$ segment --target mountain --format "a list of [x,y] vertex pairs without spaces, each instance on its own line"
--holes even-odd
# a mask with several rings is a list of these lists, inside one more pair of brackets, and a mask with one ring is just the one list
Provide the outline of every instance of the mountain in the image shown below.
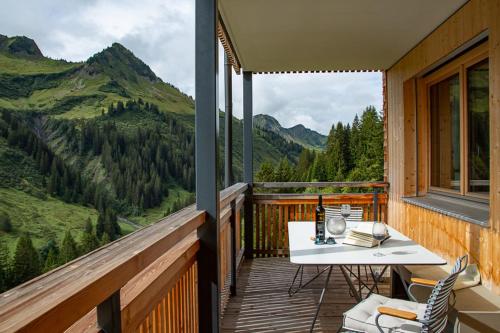
[[6,36],[0,34],[0,52],[1,52],[15,56],[26,57],[32,57],[39,58],[43,56],[35,41],[31,39],[24,36],[12,37],[10,38]]
[[[70,229],[77,240],[82,235],[87,217],[96,225],[99,216],[112,217],[110,209],[116,212],[123,233],[130,232],[142,225],[154,222],[170,212],[192,201],[194,186],[194,99],[174,86],[158,78],[151,68],[121,44],[116,43],[82,62],[72,62],[45,57],[34,41],[26,37],[7,37],[0,34],[0,216],[7,214],[12,224],[12,231],[0,231],[0,240],[5,240],[11,250],[22,233],[29,233],[38,249],[52,239],[60,240],[65,231]],[[266,161],[276,164],[285,158],[295,165],[303,147],[270,130],[257,127],[254,132],[254,165],[256,170]],[[242,121],[233,117],[234,159],[234,172],[237,180],[242,178]],[[220,112],[220,121],[223,133],[224,113]],[[221,138],[221,157],[225,141]]]
[[278,134],[287,140],[294,142],[308,148],[323,150],[325,146],[327,137],[313,130],[307,128],[301,124],[288,128],[282,127],[278,120],[271,116],[262,114],[254,115],[254,123],[256,127],[277,133]]

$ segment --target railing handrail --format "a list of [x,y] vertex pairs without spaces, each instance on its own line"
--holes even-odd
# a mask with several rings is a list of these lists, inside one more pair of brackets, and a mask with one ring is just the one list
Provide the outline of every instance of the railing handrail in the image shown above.
[[[284,203],[290,201],[295,201],[307,203],[314,203],[318,201],[318,193],[253,193],[252,197],[254,201],[263,201],[270,200],[281,201]],[[328,193],[322,195],[323,202],[348,200],[368,202],[373,202],[374,193]],[[377,193],[377,196],[382,199],[387,198],[387,193]]]
[[389,182],[254,182],[253,185],[254,188],[279,189],[282,188],[329,188],[327,187],[336,188],[342,188],[346,187],[355,188],[389,188]]
[[205,212],[196,210],[194,204],[167,217],[159,222],[139,230],[39,277],[25,283],[4,293],[0,299],[0,331],[60,331],[66,329],[107,298],[122,287],[131,279],[173,246],[205,222]]
[[228,205],[229,203],[245,192],[248,188],[248,184],[246,183],[235,183],[235,184],[220,191],[220,207],[221,209]]
[[[29,281],[2,294],[0,298],[0,331],[63,331],[79,320],[98,305],[105,301],[167,252],[182,242],[206,221],[206,212],[197,210],[194,204],[178,212],[172,214],[156,223],[138,230],[92,252],[76,259],[54,270]],[[238,183],[221,191],[220,196],[221,211],[233,202],[240,202],[242,195],[249,186],[244,183]]]

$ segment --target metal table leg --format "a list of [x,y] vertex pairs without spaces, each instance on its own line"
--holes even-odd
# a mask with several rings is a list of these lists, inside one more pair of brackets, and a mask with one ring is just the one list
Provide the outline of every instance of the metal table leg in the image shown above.
[[327,277],[325,281],[324,287],[321,293],[321,294],[317,308],[313,321],[311,325],[310,332],[312,332],[314,328],[315,324],[316,321],[319,314],[320,308],[323,301],[324,296],[327,289],[333,267],[334,266],[330,266],[326,269],[328,269],[328,272]]
[[[296,293],[303,288],[304,288],[316,279],[322,274],[328,270],[329,266],[328,266],[320,271],[319,272],[319,268],[317,268],[318,272],[316,275],[304,284],[302,284],[303,275],[304,271],[304,265],[300,265],[296,272],[292,282],[288,290],[288,293],[290,297],[294,295]],[[300,276],[299,283],[298,287],[295,289],[293,289],[296,279],[297,281],[297,277],[299,274],[300,271]]]
[[[372,279],[373,279],[373,285],[369,286],[366,282],[361,281],[361,278],[359,274],[357,275],[351,270],[346,266],[339,266],[348,272],[345,273],[349,272],[349,275],[344,275],[345,278],[350,287],[349,293],[351,297],[356,297],[353,291],[354,285],[350,279],[350,276],[355,276],[358,281],[358,296],[360,300],[363,299],[362,292],[363,288],[366,288],[368,291],[366,298],[372,294],[375,289],[378,291],[378,285],[383,275],[389,266],[385,266],[378,277],[374,274],[370,267]],[[352,284],[352,289],[351,287]]]
[[340,269],[343,274],[346,281],[347,282],[352,293],[357,302],[359,302],[362,300],[356,289],[353,284],[348,274],[344,265],[339,265]]

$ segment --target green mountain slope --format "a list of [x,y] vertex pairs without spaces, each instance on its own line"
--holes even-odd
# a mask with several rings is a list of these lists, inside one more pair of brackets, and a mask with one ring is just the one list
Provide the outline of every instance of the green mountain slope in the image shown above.
[[[148,66],[120,44],[116,43],[85,61],[76,63],[44,57],[34,41],[25,37],[0,37],[0,211],[9,214],[14,229],[9,232],[0,231],[0,240],[7,240],[10,248],[21,233],[29,233],[38,248],[54,237],[59,242],[65,230],[70,229],[78,240],[88,216],[95,225],[99,213],[111,207],[118,213],[122,234],[131,231],[142,225],[156,221],[169,212],[191,201],[194,184],[194,100],[172,85],[162,81]],[[256,171],[265,160],[275,164],[284,158],[295,164],[303,147],[268,129],[256,128],[254,134],[254,164]],[[233,117],[234,141],[234,166],[236,179],[242,179],[242,122]],[[220,121],[223,133],[224,113],[220,112]],[[222,157],[224,140],[220,139]]]
[[287,140],[294,142],[308,148],[323,150],[325,147],[327,137],[317,132],[307,128],[301,124],[289,128],[285,128],[273,117],[268,115],[260,114],[255,116],[254,117],[254,123],[256,127],[277,133],[278,134]]

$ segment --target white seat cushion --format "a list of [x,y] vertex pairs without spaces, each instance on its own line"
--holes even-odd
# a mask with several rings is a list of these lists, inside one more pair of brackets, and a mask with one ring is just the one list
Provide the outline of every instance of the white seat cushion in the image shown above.
[[[393,299],[373,293],[372,295],[355,306],[351,309],[344,313],[344,329],[370,333],[380,333],[375,323],[375,319],[378,313],[377,308],[381,306],[385,306],[416,313],[419,319],[423,317],[425,310],[427,304],[424,304],[397,299]],[[416,322],[385,315],[380,317],[379,322],[385,332],[395,333],[396,332],[420,332],[421,328],[421,324]]]

